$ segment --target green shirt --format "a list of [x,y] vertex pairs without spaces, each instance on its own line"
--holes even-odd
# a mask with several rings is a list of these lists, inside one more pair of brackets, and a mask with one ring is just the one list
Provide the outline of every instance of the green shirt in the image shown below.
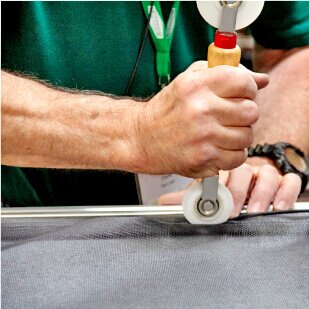
[[[146,21],[140,2],[124,2],[2,2],[2,67],[35,75],[56,85],[80,89],[92,89],[123,96],[137,57],[139,47],[145,33]],[[21,168],[2,166],[2,198],[13,204],[26,206],[45,205],[138,204],[134,175],[127,173],[104,171],[88,171],[45,169]],[[259,44],[271,48],[288,48],[309,45],[309,2],[266,2],[263,12],[251,28]],[[205,59],[208,45],[213,41],[214,29],[206,24],[198,12],[195,2],[181,2],[171,50],[171,73],[173,78],[195,61]],[[129,95],[140,97],[146,97],[159,91],[155,67],[155,56],[154,49],[149,35]],[[171,3],[165,1],[162,6],[164,18],[168,16]]]

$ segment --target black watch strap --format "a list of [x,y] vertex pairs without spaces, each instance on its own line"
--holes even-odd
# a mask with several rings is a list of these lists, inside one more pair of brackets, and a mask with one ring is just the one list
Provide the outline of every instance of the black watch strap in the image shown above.
[[[254,157],[254,156],[270,158],[281,172],[284,175],[288,173],[294,173],[300,176],[302,182],[301,193],[305,190],[308,182],[309,170],[309,160],[302,151],[298,148],[288,143],[281,142],[274,144],[266,144],[262,145],[258,144],[254,147],[248,147],[248,157]],[[289,147],[293,149],[295,153],[303,159],[307,166],[307,170],[304,172],[299,171],[289,162],[284,153],[284,150]]]

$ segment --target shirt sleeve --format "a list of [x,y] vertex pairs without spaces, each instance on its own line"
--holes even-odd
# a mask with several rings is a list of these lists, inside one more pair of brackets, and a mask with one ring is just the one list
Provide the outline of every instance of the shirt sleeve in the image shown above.
[[259,17],[250,27],[256,42],[266,48],[277,49],[288,49],[298,47],[309,46],[309,2],[305,1],[265,1],[264,7]]

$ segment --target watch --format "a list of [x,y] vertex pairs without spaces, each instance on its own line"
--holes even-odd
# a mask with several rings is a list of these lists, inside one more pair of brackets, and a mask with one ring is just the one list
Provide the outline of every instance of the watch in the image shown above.
[[248,157],[252,157],[257,156],[270,158],[281,172],[284,175],[291,172],[296,174],[300,176],[302,182],[301,193],[305,190],[308,182],[309,174],[309,158],[298,148],[288,143],[283,142],[279,142],[274,144],[266,144],[262,145],[258,144],[254,147],[248,147]]

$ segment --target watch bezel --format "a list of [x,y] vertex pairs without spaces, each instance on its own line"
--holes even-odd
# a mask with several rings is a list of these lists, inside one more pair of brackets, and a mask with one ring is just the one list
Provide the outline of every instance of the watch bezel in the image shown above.
[[[294,171],[303,174],[305,174],[308,178],[309,174],[309,161],[305,154],[298,148],[292,145],[292,144],[280,142],[273,145],[273,153],[275,156],[275,160],[278,167],[283,167],[285,172],[292,172]],[[304,162],[306,166],[306,168],[304,171],[300,170],[293,164],[287,156],[285,152],[285,151],[288,147],[289,148],[293,150],[295,154],[299,155],[300,157]]]

